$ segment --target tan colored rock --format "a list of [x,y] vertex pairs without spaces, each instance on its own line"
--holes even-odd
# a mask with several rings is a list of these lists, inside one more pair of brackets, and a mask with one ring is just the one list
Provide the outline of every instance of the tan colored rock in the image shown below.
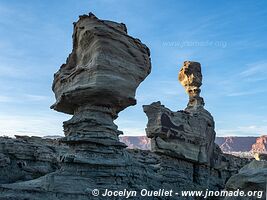
[[189,96],[189,102],[186,109],[188,112],[196,110],[200,107],[204,107],[204,101],[202,97],[200,97],[201,88],[200,90],[200,88],[202,84],[202,78],[201,67],[200,63],[191,61],[185,61],[184,64],[181,69],[178,76],[178,79],[186,91]]
[[256,139],[256,143],[252,145],[252,147],[251,151],[254,153],[267,153],[267,135],[263,135]]

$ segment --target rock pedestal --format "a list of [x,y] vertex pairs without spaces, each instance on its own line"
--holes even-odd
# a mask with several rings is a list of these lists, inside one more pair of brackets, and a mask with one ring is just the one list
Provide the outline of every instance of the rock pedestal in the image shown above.
[[70,152],[62,157],[62,167],[66,176],[81,176],[80,172],[84,172],[84,178],[88,180],[84,187],[89,184],[90,186],[95,185],[107,184],[126,187],[127,168],[131,166],[132,162],[129,155],[125,150],[126,145],[119,141],[119,135],[123,133],[118,130],[113,121],[117,118],[119,112],[129,106],[136,104],[135,93],[138,86],[146,77],[150,73],[151,67],[149,49],[137,39],[132,37],[127,34],[127,30],[125,24],[104,20],[100,20],[91,13],[90,14],[81,16],[78,22],[74,24],[73,45],[73,49],[67,60],[66,64],[62,65],[54,77],[53,88],[56,97],[56,101],[52,108],[60,112],[68,113],[74,116],[63,124],[65,137],[61,140],[72,148]]
[[125,147],[123,143],[119,142],[118,135],[123,133],[117,130],[117,126],[113,122],[119,112],[129,106],[136,104],[135,93],[138,86],[150,72],[151,68],[149,49],[137,39],[132,37],[127,34],[127,30],[125,24],[104,20],[100,20],[91,13],[90,14],[81,16],[78,22],[74,23],[73,46],[72,52],[69,56],[66,63],[61,66],[58,72],[54,75],[53,90],[55,94],[56,101],[52,108],[60,112],[72,114],[72,118],[64,123],[64,129],[65,137],[62,141],[77,149],[78,145],[84,143],[108,146]]
[[[91,13],[87,15],[80,16],[78,22],[74,23],[73,44],[73,49],[66,62],[54,76],[54,80],[52,88],[55,94],[56,102],[50,107],[57,111],[73,115],[74,116],[63,124],[65,137],[61,141],[70,147],[69,151],[59,157],[59,161],[61,168],[55,172],[43,176],[38,179],[29,181],[22,184],[8,185],[0,192],[6,191],[5,197],[15,197],[15,199],[46,199],[75,199],[80,200],[92,198],[92,190],[96,188],[100,190],[109,189],[126,189],[133,181],[133,171],[132,167],[134,162],[130,155],[125,149],[126,145],[119,141],[119,135],[123,133],[118,130],[113,121],[117,118],[118,113],[129,106],[136,104],[135,93],[137,88],[150,72],[151,68],[150,55],[149,49],[138,39],[133,38],[127,34],[127,30],[125,24],[104,20],[100,20]],[[21,191],[19,196],[12,191],[15,187]],[[26,191],[36,191],[33,195]],[[94,199],[102,199],[100,196]]]

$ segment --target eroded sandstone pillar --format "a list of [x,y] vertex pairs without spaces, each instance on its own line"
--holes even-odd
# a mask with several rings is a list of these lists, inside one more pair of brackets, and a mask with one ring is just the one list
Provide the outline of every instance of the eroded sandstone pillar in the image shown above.
[[125,24],[104,20],[100,20],[91,13],[88,15],[80,16],[79,21],[74,23],[73,44],[73,50],[67,59],[66,63],[61,66],[58,72],[54,74],[53,89],[56,99],[56,101],[52,108],[60,112],[73,115],[72,118],[64,123],[64,129],[65,137],[63,141],[76,149],[85,143],[97,144],[104,146],[126,147],[119,140],[118,135],[122,134],[112,120],[117,118],[118,113],[127,107],[136,104],[135,93],[138,86],[146,77],[150,73],[151,67],[149,48],[139,40],[132,37],[127,34],[127,30]]
[[191,61],[185,61],[179,73],[178,77],[179,81],[185,89],[187,93],[189,96],[189,101],[187,105],[186,111],[195,111],[199,108],[203,108],[204,104],[204,100],[203,99],[200,95],[201,90],[200,88],[202,84],[202,78],[201,67],[200,63]]

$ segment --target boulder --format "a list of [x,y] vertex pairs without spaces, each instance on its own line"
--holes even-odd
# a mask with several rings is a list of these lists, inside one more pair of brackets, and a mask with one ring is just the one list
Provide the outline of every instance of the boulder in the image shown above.
[[[256,195],[252,196],[243,197],[242,199],[247,200],[261,199],[265,199],[266,197],[267,172],[267,161],[261,161],[253,160],[253,161],[246,165],[242,168],[240,169],[238,174],[234,175],[227,181],[226,185],[226,189],[229,190],[236,190],[238,189],[244,191],[247,195],[247,192],[257,192]],[[237,200],[241,198],[239,197],[228,197],[224,199],[227,200]]]

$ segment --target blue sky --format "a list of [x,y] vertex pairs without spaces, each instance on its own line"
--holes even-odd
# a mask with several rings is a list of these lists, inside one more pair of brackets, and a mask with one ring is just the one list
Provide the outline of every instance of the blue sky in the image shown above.
[[166,106],[175,111],[186,107],[188,97],[177,80],[177,74],[184,60],[199,61],[202,65],[203,79],[202,94],[206,103],[206,109],[210,111],[215,118],[217,136],[237,135],[242,136],[267,134],[267,22],[267,1],[263,0],[216,1],[190,0],[185,1],[137,0],[133,1],[127,0],[104,0],[86,1],[66,0],[62,1],[42,0],[12,1],[0,0],[0,135],[63,135],[62,122],[70,118],[71,116],[48,109],[55,100],[51,88],[54,73],[66,59],[71,50],[72,42],[71,38],[73,27],[72,22],[77,21],[79,15],[93,12],[98,18],[111,20],[125,23],[128,28],[128,33],[134,37],[138,38],[151,49],[152,72],[146,80],[138,88],[136,97],[139,104],[128,108],[119,114],[119,118],[116,122],[120,130],[124,131],[124,135],[144,135],[147,119],[142,110],[142,105],[151,103],[159,100]]

